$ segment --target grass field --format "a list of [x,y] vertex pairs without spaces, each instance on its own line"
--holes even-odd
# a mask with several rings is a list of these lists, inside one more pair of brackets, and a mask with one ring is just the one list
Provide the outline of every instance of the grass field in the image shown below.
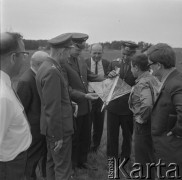
[[[97,165],[99,170],[97,171],[93,171],[79,170],[77,173],[77,178],[74,179],[79,180],[107,180],[107,166],[106,147],[106,117],[105,119],[104,128],[103,137],[102,135],[101,145],[97,155],[95,154],[89,154],[88,161],[92,164]],[[120,56],[120,51],[114,50],[110,51],[105,51],[103,57],[109,60],[110,61]],[[182,49],[175,49],[177,59],[176,64],[177,69],[182,72]],[[29,61],[27,61],[21,71],[22,74],[28,67],[29,69]],[[88,52],[84,52],[83,55],[85,58],[90,56]],[[15,87],[18,79],[19,78],[16,78],[15,81]],[[120,137],[120,144],[122,140],[122,137]],[[31,50],[30,57],[33,52]]]

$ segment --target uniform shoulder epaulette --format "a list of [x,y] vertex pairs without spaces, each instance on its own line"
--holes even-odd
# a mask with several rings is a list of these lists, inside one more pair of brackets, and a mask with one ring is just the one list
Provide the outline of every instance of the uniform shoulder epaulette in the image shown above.
[[56,67],[53,63],[51,67],[52,68],[56,69]]

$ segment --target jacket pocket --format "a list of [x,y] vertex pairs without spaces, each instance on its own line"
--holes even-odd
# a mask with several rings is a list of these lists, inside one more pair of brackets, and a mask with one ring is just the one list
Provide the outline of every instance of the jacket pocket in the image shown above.
[[167,127],[167,131],[169,131],[175,126],[177,119],[177,115],[173,114],[169,114]]

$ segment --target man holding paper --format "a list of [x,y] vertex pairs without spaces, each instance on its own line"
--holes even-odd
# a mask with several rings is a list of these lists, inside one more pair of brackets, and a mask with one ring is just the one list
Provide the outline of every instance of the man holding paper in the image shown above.
[[[133,117],[132,113],[129,109],[128,104],[129,93],[127,94],[116,99],[115,99],[108,104],[107,108],[108,112],[107,117],[107,156],[110,157],[118,157],[118,149],[119,131],[120,125],[122,129],[123,141],[121,149],[121,157],[120,155],[121,160],[125,158],[127,159],[130,158],[131,150],[131,144],[133,129]],[[124,57],[112,61],[109,66],[109,72],[108,76],[111,78],[116,76],[117,74],[116,69],[120,67],[119,77],[126,83],[132,87],[135,83],[135,79],[132,74],[130,66],[130,59],[135,53],[138,46],[133,42],[125,42],[123,43],[122,52],[122,56]]]

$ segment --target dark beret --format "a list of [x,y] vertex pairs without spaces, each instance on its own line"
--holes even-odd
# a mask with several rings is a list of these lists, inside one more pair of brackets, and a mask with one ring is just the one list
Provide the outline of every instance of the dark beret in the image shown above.
[[90,37],[86,34],[82,33],[72,33],[72,39],[73,45],[77,46],[79,48],[83,49],[85,46],[85,41]]
[[138,46],[135,42],[129,41],[125,41],[121,44],[125,47],[127,47],[131,49],[135,49],[139,47]]
[[72,44],[72,34],[70,33],[64,33],[66,34],[62,34],[53,38],[48,41],[48,42],[52,47],[63,48],[70,47]]

